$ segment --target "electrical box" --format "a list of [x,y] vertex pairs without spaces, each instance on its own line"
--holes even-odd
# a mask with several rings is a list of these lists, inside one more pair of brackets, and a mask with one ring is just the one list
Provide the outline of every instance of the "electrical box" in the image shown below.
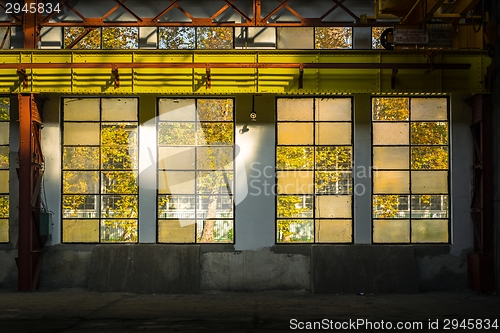
[[50,215],[48,212],[42,212],[40,213],[40,217],[39,230],[40,236],[47,236],[49,235],[49,231]]

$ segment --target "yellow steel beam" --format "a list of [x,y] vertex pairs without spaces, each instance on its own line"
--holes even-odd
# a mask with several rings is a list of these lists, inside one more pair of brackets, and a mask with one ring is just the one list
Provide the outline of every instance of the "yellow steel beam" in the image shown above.
[[[116,95],[125,95],[149,93],[171,95],[199,95],[257,93],[291,94],[386,93],[489,93],[485,83],[485,77],[490,60],[483,51],[435,51],[433,65],[420,51],[317,51],[287,51],[283,50],[255,51],[242,50],[220,51],[151,51],[147,50],[119,51],[60,50],[54,51],[33,50],[29,51],[7,50],[0,53],[0,93],[48,93]],[[435,69],[443,65],[470,64],[470,69]],[[349,68],[323,68],[330,66],[344,66]],[[407,68],[419,65],[418,69]]]

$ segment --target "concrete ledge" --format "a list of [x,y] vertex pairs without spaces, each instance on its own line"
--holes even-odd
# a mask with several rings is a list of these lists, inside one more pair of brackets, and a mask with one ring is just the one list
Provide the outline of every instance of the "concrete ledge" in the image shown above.
[[90,272],[89,290],[98,291],[119,291],[141,293],[160,293],[177,294],[195,293],[199,291],[199,245],[176,246],[160,245],[153,244],[149,245],[142,244],[124,245],[114,245],[99,245],[95,247]]
[[339,245],[313,245],[312,250],[311,263],[312,285],[312,293],[354,293],[358,292],[373,293],[418,293],[418,278],[414,250],[412,246],[405,246]]

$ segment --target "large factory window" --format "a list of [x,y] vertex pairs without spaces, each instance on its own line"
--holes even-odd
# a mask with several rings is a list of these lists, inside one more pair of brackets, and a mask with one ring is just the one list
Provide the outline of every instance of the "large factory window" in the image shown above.
[[178,98],[161,98],[158,103],[159,118],[158,127],[158,243],[233,243],[234,215],[233,193],[234,173],[234,106],[233,99],[213,98],[188,99]]
[[276,151],[277,199],[276,219],[277,243],[302,243],[351,243],[353,239],[353,186],[352,163],[353,148],[352,141],[352,104],[350,98],[278,98],[277,103],[277,142]]
[[134,98],[64,98],[63,103],[63,117],[62,188],[63,242],[90,243],[104,242],[111,243],[138,242],[138,101]]
[[449,165],[449,129],[448,102],[446,98],[384,98],[372,98],[373,168],[373,243],[449,243],[449,185],[448,181]]

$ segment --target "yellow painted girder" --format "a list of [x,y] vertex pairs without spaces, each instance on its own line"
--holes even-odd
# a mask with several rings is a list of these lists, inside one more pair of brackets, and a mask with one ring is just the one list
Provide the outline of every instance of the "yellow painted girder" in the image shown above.
[[[233,66],[260,64],[322,64],[326,63],[373,64],[427,64],[427,59],[420,51],[380,51],[376,50],[362,51],[353,50],[303,51],[270,50],[262,51],[235,50],[225,51],[218,50],[206,51],[169,51],[129,50],[112,51],[104,50],[59,50],[55,51],[39,50],[27,51],[7,50],[0,53],[0,93],[41,93],[48,92],[74,94],[124,95],[150,93],[172,95],[184,94],[191,95],[235,94],[248,93],[303,94],[372,93],[489,93],[485,78],[490,60],[484,51],[435,51],[434,62],[442,64],[470,64],[471,68],[467,70],[433,70],[428,73],[422,69],[400,69],[395,77],[394,90],[391,86],[392,69],[330,68],[304,68],[302,76],[302,88],[300,88],[300,68],[210,68],[210,87],[207,86],[207,72],[203,64],[229,63]],[[143,63],[164,64],[202,64],[197,68],[130,68]],[[115,87],[115,80],[110,68],[94,68],[101,64],[118,64],[119,87]],[[36,64],[57,64],[55,68],[30,68]],[[74,64],[87,64],[90,68],[70,68]],[[25,69],[26,80],[17,73],[19,69]],[[119,64],[127,64],[129,68],[122,68]]]

